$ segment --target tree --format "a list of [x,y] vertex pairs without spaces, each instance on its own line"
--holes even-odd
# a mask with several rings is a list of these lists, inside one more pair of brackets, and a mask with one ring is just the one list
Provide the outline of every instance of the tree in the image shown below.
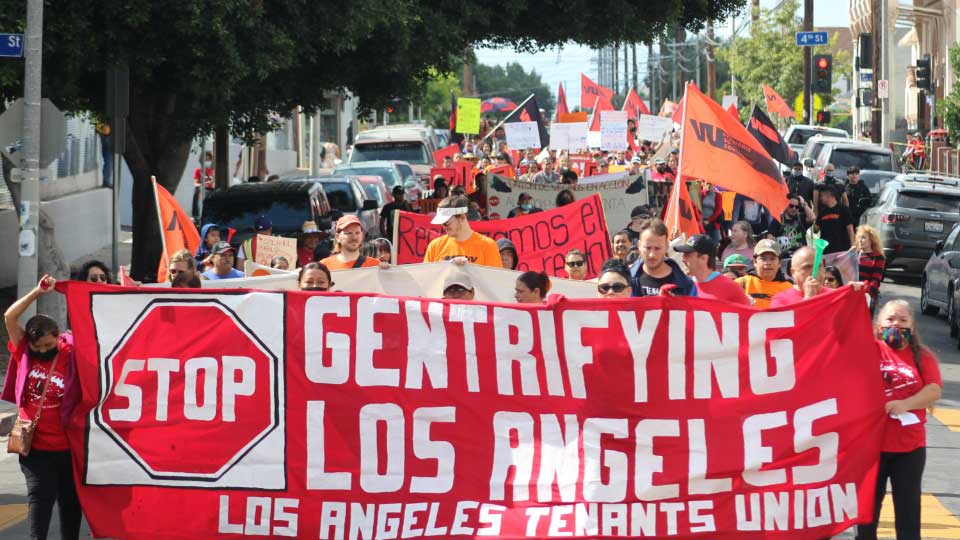
[[[721,19],[742,7],[746,0],[713,0],[707,3],[666,0],[621,4],[614,19],[589,0],[531,3],[509,0],[448,2],[441,0],[353,0],[344,3],[327,0],[180,0],[173,2],[142,0],[58,0],[45,14],[43,93],[64,110],[105,115],[105,69],[121,63],[130,67],[130,112],[124,157],[133,175],[133,276],[140,279],[153,273],[161,250],[149,178],[154,174],[165,188],[174,191],[184,169],[192,139],[222,126],[248,139],[271,128],[272,113],[285,114],[300,105],[309,113],[323,104],[325,92],[352,91],[366,108],[380,108],[395,98],[420,100],[433,73],[451,73],[465,47],[482,44],[532,50],[573,41],[591,45],[652,39],[672,20],[696,29],[709,17]],[[22,74],[15,62],[0,64],[0,96],[9,99],[22,94]],[[24,0],[0,0],[0,18],[5,29],[23,28],[25,11]]]
[[515,62],[502,66],[489,66],[481,64],[477,64],[474,69],[477,93],[485,98],[497,96],[511,100],[518,105],[531,94],[535,94],[536,99],[540,108],[545,110],[549,116],[555,106],[555,99],[549,87],[542,81],[541,76],[532,69],[528,74],[520,64]]
[[[957,134],[960,134],[960,88],[955,84],[953,90],[942,99],[938,105],[942,109],[943,113],[944,125],[952,136],[954,146],[957,146]],[[948,60],[950,67],[954,74],[955,78],[960,76],[960,44],[955,44],[950,47],[948,54]]]
[[448,127],[451,110],[451,95],[461,96],[461,81],[454,73],[444,74],[436,73],[427,84],[423,99],[419,104],[423,110],[424,119],[434,127],[443,128]]

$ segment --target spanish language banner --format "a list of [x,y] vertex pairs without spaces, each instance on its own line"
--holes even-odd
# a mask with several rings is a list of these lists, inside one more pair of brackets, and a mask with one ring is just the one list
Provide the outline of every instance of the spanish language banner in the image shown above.
[[695,298],[557,300],[543,305],[465,303],[362,294],[227,290],[208,294],[121,288],[74,282],[65,285],[83,397],[68,429],[81,501],[95,537],[156,540],[198,538],[495,538],[614,537],[733,539],[753,537],[792,539],[826,538],[869,516],[884,412],[877,350],[862,295],[849,290],[779,310],[761,311]]
[[[599,194],[594,194],[572,203],[555,209],[512,218],[470,222],[473,230],[494,239],[507,238],[514,244],[518,258],[517,271],[543,271],[552,276],[558,276],[564,268],[565,254],[572,249],[580,249],[587,259],[587,278],[595,277],[604,261],[612,256],[608,231],[604,218],[604,209]],[[396,265],[422,262],[430,241],[444,233],[441,226],[431,224],[431,216],[399,211],[395,213],[394,239]]]

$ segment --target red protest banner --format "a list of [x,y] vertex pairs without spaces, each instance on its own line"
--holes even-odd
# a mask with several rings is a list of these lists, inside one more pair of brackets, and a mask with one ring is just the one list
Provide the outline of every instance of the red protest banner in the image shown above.
[[[477,232],[495,239],[506,238],[514,243],[518,256],[518,271],[543,271],[552,276],[559,276],[564,268],[564,256],[571,249],[579,249],[587,256],[587,278],[594,277],[605,260],[612,256],[607,228],[600,195],[594,194],[566,206],[520,217],[504,219],[472,222],[471,227]],[[423,262],[427,247],[431,240],[443,234],[442,227],[430,224],[431,217],[427,215],[398,211],[393,240],[397,253],[396,264],[409,264]]]
[[447,168],[441,167],[432,167],[430,170],[430,187],[434,189],[435,178],[438,176],[442,177],[446,183],[448,187],[452,187],[455,183],[457,179],[457,169],[454,167]]
[[453,143],[443,148],[435,151],[434,150],[433,155],[435,162],[438,167],[443,165],[444,158],[449,156],[452,159],[454,155],[460,151],[459,145]]
[[850,289],[771,312],[689,297],[612,300],[558,300],[542,305],[466,303],[361,294],[230,290],[202,295],[71,282],[66,287],[81,398],[67,428],[80,500],[95,538],[178,540],[186,538],[390,538],[435,536],[449,538],[643,537],[730,540],[752,537],[787,540],[830,537],[870,516],[884,412],[878,354],[863,296]]

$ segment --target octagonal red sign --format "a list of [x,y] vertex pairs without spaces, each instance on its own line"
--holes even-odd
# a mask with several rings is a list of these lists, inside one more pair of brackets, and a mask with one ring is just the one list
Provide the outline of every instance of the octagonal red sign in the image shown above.
[[115,349],[106,359],[105,378],[109,388],[94,420],[152,477],[173,477],[216,478],[221,476],[255,444],[277,426],[279,415],[276,391],[277,359],[228,307],[216,301],[187,302],[158,300],[148,305],[127,331]]

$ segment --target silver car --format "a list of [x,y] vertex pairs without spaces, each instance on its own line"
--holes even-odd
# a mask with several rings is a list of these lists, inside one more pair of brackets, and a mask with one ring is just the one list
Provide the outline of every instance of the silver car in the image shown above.
[[960,178],[938,177],[921,174],[902,174],[886,183],[875,206],[867,210],[860,221],[875,228],[878,232],[883,243],[887,267],[895,266],[919,271],[934,253],[937,242],[945,239],[955,223],[960,222]]

